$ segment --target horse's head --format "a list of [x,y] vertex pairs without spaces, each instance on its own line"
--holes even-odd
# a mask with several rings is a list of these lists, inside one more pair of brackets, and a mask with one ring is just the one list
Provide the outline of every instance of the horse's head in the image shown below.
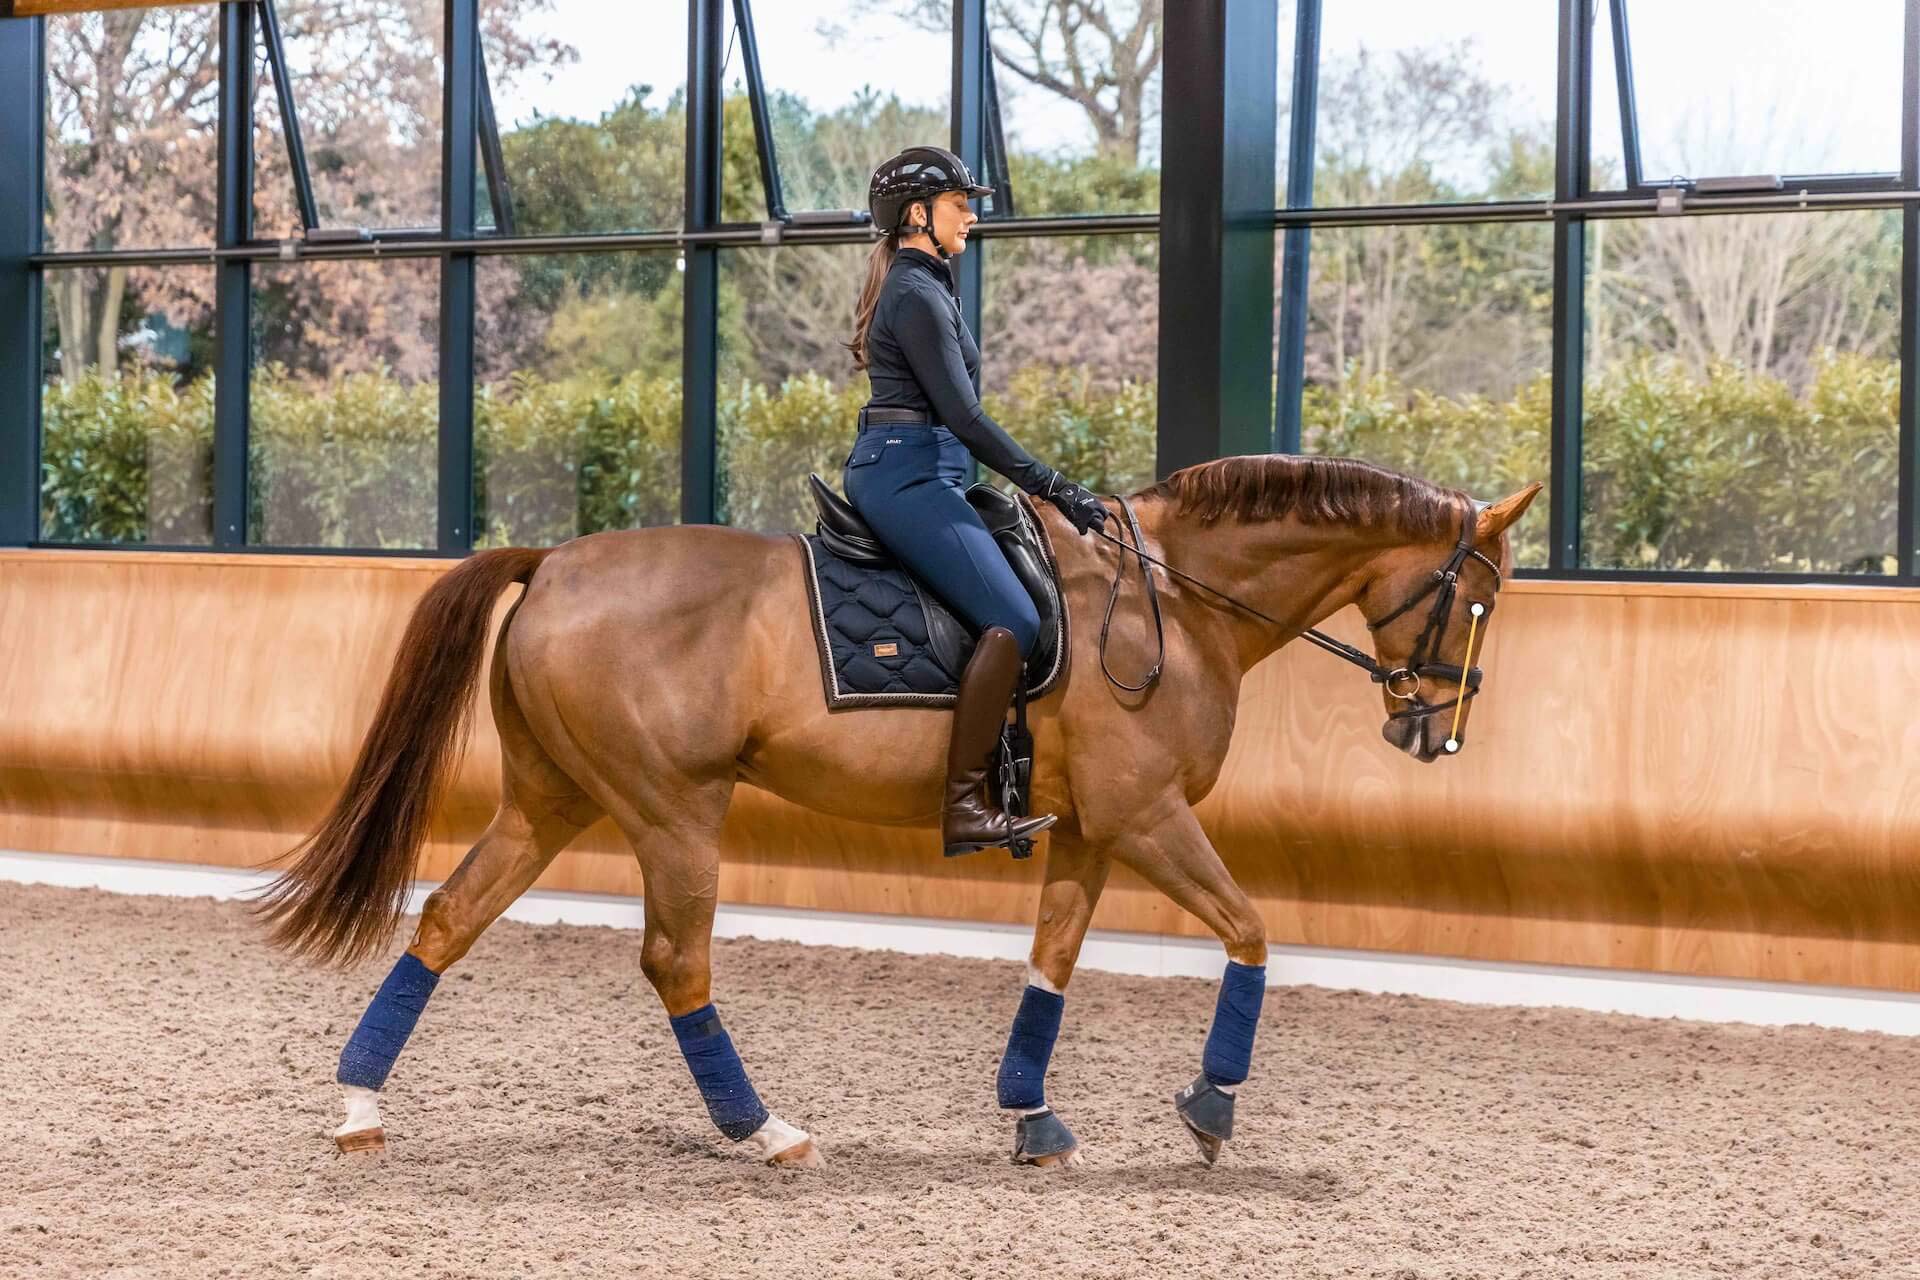
[[1473,664],[1482,653],[1496,595],[1511,556],[1506,534],[1543,487],[1536,483],[1499,502],[1463,511],[1457,543],[1436,562],[1436,549],[1428,542],[1398,548],[1384,555],[1359,600],[1371,630],[1388,719],[1381,732],[1389,743],[1424,763],[1460,749],[1472,698],[1480,686],[1481,672]]

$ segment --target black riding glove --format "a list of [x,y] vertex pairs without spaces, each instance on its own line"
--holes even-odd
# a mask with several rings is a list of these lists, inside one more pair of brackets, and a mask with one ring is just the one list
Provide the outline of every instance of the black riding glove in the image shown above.
[[1065,479],[1060,473],[1054,471],[1038,495],[1056,506],[1074,528],[1083,536],[1095,527],[1103,528],[1108,513],[1097,497],[1081,486]]

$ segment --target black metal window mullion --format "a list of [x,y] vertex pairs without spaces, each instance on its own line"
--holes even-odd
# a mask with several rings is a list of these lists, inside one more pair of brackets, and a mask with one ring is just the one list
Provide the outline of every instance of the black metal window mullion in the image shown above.
[[[437,548],[444,555],[463,555],[473,546],[474,484],[475,254],[456,248],[441,254],[440,311]],[[470,240],[475,234],[477,124],[478,0],[445,0],[441,208],[443,237],[451,241]]]
[[[717,439],[718,247],[707,242],[684,247],[682,376],[681,497],[680,509],[682,523],[713,523],[720,513]],[[722,172],[722,35],[725,20],[724,0],[689,0],[689,39],[685,227],[690,232],[708,231],[720,223]]]
[[[1622,134],[1622,156],[1627,190],[1638,190],[1642,185],[1641,152],[1636,99],[1634,89],[1626,0],[1607,0],[1610,14],[1619,117]],[[1584,184],[1590,187],[1590,174]]]
[[[1549,569],[1560,573],[1580,567],[1580,528],[1584,346],[1585,221],[1576,212],[1564,210],[1554,213],[1549,494]],[[1586,120],[1591,79],[1590,0],[1559,0],[1555,202],[1576,201],[1587,193],[1589,180],[1589,133]]]
[[[214,340],[215,394],[212,491],[214,547],[237,548],[247,544],[250,521],[249,480],[250,387],[252,367],[252,299],[251,262],[244,258],[221,257],[216,259]],[[223,250],[236,248],[251,239],[253,191],[252,115],[256,4],[219,5],[220,77],[217,135],[217,247]]]
[[[1284,230],[1278,330],[1274,451],[1284,453],[1299,453],[1302,443],[1305,352],[1309,315],[1311,227],[1291,226]],[[1316,150],[1317,96],[1322,0],[1299,0],[1296,12],[1286,205],[1290,210],[1312,207]]]
[[985,147],[985,164],[988,184],[995,188],[995,210],[997,218],[1012,219],[1018,216],[1011,169],[1011,160],[1006,141],[1004,118],[990,43],[985,38],[983,24],[981,75],[984,83],[986,122]]
[[515,235],[516,227],[510,183],[485,54],[483,46],[477,53],[479,147],[484,167],[496,233],[507,236]]
[[[1897,512],[1896,519],[1896,573],[1909,582],[1920,576],[1920,205],[1908,204],[1902,209],[1902,254],[1900,304],[1900,372]],[[1920,184],[1920,0],[1907,0],[1904,6],[1901,183],[1908,189]]]
[[[752,18],[750,0],[733,0],[736,26],[748,92],[750,110],[754,123],[757,153],[769,221],[784,223],[790,218],[785,204],[768,99],[763,77],[756,32]],[[722,72],[716,61],[714,74],[717,78]]]
[[[311,232],[318,228],[319,220],[295,99],[292,90],[283,40],[274,0],[258,0],[259,32],[274,81],[276,96],[298,205],[305,230]],[[248,119],[251,126],[251,107],[249,98]]]
[[42,272],[33,265],[33,255],[40,249],[43,220],[44,19],[0,20],[0,172],[10,176],[0,187],[0,349],[12,354],[0,362],[0,546],[28,544],[38,534],[42,324]]

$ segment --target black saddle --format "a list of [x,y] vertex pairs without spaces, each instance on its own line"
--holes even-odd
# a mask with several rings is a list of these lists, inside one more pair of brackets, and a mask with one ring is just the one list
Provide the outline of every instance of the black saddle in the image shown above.
[[[1027,683],[1032,687],[1051,683],[1062,635],[1060,595],[1051,554],[1037,520],[1023,511],[1021,502],[990,485],[977,482],[964,495],[995,538],[1019,581],[1031,595],[1040,621],[1039,638],[1027,665]],[[824,546],[839,558],[859,567],[897,570],[913,578],[879,542],[858,512],[816,473],[807,478],[818,513],[816,533]],[[957,679],[964,669],[978,638],[971,629],[954,616],[929,588],[914,578],[925,610],[930,647],[936,660]]]

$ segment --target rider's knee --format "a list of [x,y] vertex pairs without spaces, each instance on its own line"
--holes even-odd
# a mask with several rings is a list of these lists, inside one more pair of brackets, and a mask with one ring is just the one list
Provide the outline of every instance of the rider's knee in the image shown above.
[[1040,623],[1037,612],[1030,601],[1023,601],[1008,610],[993,625],[1003,626],[1011,633],[1023,658],[1030,657],[1038,641],[1040,630]]

